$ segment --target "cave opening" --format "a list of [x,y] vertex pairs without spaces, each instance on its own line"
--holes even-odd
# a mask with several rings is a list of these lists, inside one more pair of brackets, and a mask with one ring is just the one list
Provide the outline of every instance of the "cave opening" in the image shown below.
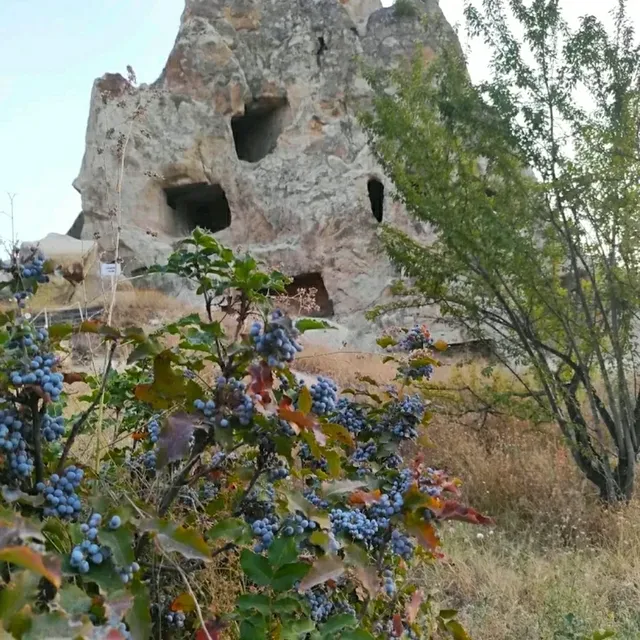
[[231,124],[236,152],[239,159],[253,163],[257,162],[274,151],[279,137],[288,122],[290,114],[289,104],[286,98],[261,98],[246,105],[244,114],[232,118]]
[[291,283],[285,287],[285,293],[283,294],[273,291],[262,292],[280,299],[275,300],[279,308],[291,315],[324,318],[331,318],[334,314],[334,308],[320,272],[310,272],[294,276]]
[[164,189],[168,206],[175,212],[176,216],[177,227],[186,235],[190,234],[197,226],[214,234],[215,233],[229,227],[231,223],[231,212],[225,192],[219,184],[193,183]]
[[367,185],[372,214],[377,222],[382,222],[383,217],[384,195],[384,186],[381,181],[375,178],[369,178]]

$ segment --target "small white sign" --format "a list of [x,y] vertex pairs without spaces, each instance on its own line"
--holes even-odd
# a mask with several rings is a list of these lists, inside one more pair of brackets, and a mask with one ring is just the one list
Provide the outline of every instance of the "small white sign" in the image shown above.
[[100,263],[100,273],[102,278],[109,278],[116,277],[120,276],[121,272],[121,265],[118,263]]

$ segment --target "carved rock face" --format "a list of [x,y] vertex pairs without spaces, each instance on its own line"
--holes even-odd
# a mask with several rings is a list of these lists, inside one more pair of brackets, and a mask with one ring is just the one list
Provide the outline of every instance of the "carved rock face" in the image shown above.
[[[411,56],[419,46],[430,56],[441,48],[443,39],[456,39],[449,27],[439,30],[436,22],[444,20],[436,0],[416,0],[417,16],[399,17],[375,0],[187,0],[176,40],[160,78],[152,85],[135,87],[120,75],[108,74],[94,82],[83,163],[74,185],[82,194],[82,224],[74,225],[74,232],[86,239],[97,237],[103,251],[112,251],[120,208],[121,252],[125,274],[137,271],[171,250],[172,243],[198,225],[210,228],[224,244],[249,250],[257,257],[294,275],[320,274],[337,321],[362,327],[362,312],[384,299],[394,274],[377,241],[375,232],[381,220],[429,238],[428,230],[410,223],[402,206],[392,201],[392,187],[374,160],[355,116],[371,102],[371,91],[359,73],[359,60],[367,65],[395,65]],[[429,17],[427,28],[421,19],[425,13]]]

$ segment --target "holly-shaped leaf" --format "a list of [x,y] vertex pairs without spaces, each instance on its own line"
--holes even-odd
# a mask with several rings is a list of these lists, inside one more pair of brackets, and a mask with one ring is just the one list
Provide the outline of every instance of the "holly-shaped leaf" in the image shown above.
[[0,561],[10,563],[33,572],[45,578],[57,588],[60,588],[62,579],[61,562],[59,558],[55,556],[44,555],[27,546],[9,546],[0,549]]
[[213,540],[221,539],[238,543],[246,539],[250,539],[250,528],[244,520],[237,518],[225,518],[214,525],[206,534],[208,539]]
[[133,640],[148,640],[152,635],[152,622],[150,610],[151,603],[147,587],[137,579],[131,586],[131,590],[134,596],[133,605],[128,612],[125,618],[130,630]]
[[161,469],[168,464],[184,458],[189,453],[191,439],[196,428],[201,422],[197,415],[180,412],[167,416],[160,431],[157,444],[157,468]]
[[342,560],[336,556],[322,556],[316,560],[307,574],[301,582],[298,588],[300,592],[306,591],[317,585],[325,583],[330,580],[335,580],[341,576],[345,571],[345,566]]
[[290,590],[294,585],[305,577],[310,571],[311,565],[301,562],[293,562],[280,567],[275,573],[271,581],[271,585],[274,591],[281,592]]
[[293,537],[285,537],[274,540],[269,549],[268,556],[268,560],[272,567],[276,569],[285,565],[293,562],[298,559],[298,553],[296,543]]
[[254,610],[266,615],[270,615],[271,611],[271,602],[270,598],[263,594],[249,593],[247,594],[242,594],[237,598],[236,605],[240,611],[250,611]]
[[99,533],[100,541],[111,549],[115,563],[119,566],[128,566],[134,562],[135,558],[133,550],[133,535],[126,527],[122,526],[117,529],[113,530],[106,527],[102,528]]
[[333,329],[337,329],[329,323],[327,321],[309,318],[303,318],[295,321],[295,327],[301,334],[307,331],[312,330]]
[[174,522],[158,519],[147,519],[140,522],[138,526],[140,532],[151,532],[155,534],[155,538],[160,547],[169,552],[176,551],[188,559],[197,559],[207,561],[211,560],[211,555],[210,550],[207,544],[200,534],[194,529],[188,529]]
[[273,577],[273,570],[268,560],[263,556],[247,549],[244,549],[241,554],[241,566],[246,576],[257,585],[262,586],[269,586]]

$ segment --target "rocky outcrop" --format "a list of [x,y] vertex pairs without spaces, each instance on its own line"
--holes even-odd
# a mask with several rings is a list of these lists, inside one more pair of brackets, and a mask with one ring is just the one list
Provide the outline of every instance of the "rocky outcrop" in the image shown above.
[[374,160],[355,115],[371,101],[371,91],[359,72],[359,65],[395,65],[411,56],[418,46],[428,59],[455,35],[444,21],[436,0],[415,0],[416,15],[404,17],[372,0],[187,0],[176,41],[160,77],[153,85],[136,87],[131,79],[110,73],[94,82],[83,163],[74,185],[82,195],[82,213],[72,229],[74,236],[97,240],[104,252],[112,256],[117,236],[125,274],[135,274],[170,251],[173,243],[199,225],[213,230],[224,244],[243,249],[294,276],[313,274],[323,282],[337,321],[357,328],[364,311],[384,299],[394,274],[377,241],[376,232],[381,219],[428,238],[428,230],[409,221],[402,207],[390,197],[392,187]]

